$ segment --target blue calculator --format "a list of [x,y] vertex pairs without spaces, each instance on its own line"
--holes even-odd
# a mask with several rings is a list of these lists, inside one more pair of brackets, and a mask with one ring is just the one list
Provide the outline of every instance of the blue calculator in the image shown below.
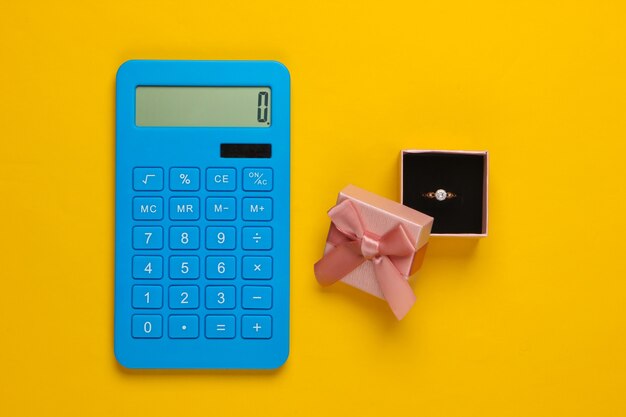
[[118,71],[116,90],[116,153],[115,354],[119,363],[128,368],[223,369],[270,369],[279,367],[287,359],[289,351],[290,213],[290,77],[287,69],[280,63],[267,61],[137,61],[125,62]]

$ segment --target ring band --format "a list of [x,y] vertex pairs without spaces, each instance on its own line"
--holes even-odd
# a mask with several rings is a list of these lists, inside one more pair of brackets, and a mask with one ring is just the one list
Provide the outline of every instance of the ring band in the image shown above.
[[439,189],[434,192],[430,192],[424,193],[422,195],[423,197],[431,199],[435,199],[438,201],[444,201],[444,200],[456,198],[458,195],[455,193],[447,191],[443,189]]

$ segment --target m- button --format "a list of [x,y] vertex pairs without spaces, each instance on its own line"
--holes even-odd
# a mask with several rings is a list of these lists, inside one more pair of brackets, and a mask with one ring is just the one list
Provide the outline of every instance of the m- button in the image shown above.
[[208,168],[206,178],[207,176],[207,191],[234,191],[236,188],[236,170],[233,168]]

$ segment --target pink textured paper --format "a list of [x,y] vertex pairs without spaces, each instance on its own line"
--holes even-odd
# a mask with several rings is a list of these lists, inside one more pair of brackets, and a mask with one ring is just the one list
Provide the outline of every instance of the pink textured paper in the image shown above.
[[[399,223],[402,224],[415,247],[417,251],[427,243],[434,218],[396,202],[369,192],[352,185],[348,185],[340,192],[337,201],[337,205],[346,199],[350,199],[357,207],[367,230],[380,236],[385,234]],[[382,293],[376,280],[371,262],[365,262],[340,280],[345,283],[383,299]],[[414,258],[405,258],[396,263],[401,273],[408,278]],[[333,245],[327,242],[324,253],[332,249]]]

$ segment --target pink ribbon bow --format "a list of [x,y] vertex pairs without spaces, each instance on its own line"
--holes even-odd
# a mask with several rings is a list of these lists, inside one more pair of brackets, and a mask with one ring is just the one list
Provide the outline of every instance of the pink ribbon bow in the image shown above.
[[321,285],[326,286],[334,283],[345,276],[364,262],[372,262],[376,278],[384,297],[397,318],[402,319],[408,312],[415,302],[416,298],[410,286],[405,278],[395,265],[395,259],[409,256],[415,253],[415,247],[411,242],[403,226],[399,224],[381,237],[368,231],[365,226],[356,206],[349,200],[344,201],[330,209],[328,213],[334,226],[330,230],[329,241],[336,245],[315,264],[314,269],[317,280]]

